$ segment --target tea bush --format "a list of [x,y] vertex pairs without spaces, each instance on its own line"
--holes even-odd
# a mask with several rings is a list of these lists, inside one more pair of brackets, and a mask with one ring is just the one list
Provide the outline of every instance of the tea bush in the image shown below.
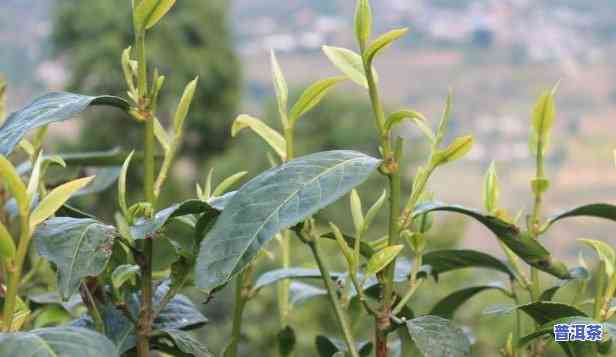
[[[503,356],[543,356],[553,342],[554,325],[587,324],[604,329],[589,342],[561,342],[557,344],[567,356],[591,356],[610,353],[614,326],[610,321],[616,311],[612,303],[616,288],[616,254],[609,244],[585,238],[579,241],[597,251],[599,267],[592,276],[582,258],[579,267],[569,268],[543,246],[541,238],[556,224],[565,219],[584,216],[616,221],[616,206],[604,203],[587,204],[552,215],[543,214],[544,195],[550,184],[543,166],[554,121],[557,86],[541,95],[532,113],[529,147],[536,160],[536,172],[529,182],[534,204],[530,212],[507,213],[499,204],[499,184],[495,163],[488,168],[482,187],[483,210],[438,202],[429,188],[430,179],[442,166],[461,159],[472,149],[473,137],[464,135],[445,143],[453,96],[447,98],[442,117],[435,127],[418,111],[406,108],[385,112],[375,61],[382,51],[407,34],[407,29],[395,29],[373,39],[370,1],[357,0],[355,30],[359,52],[327,45],[322,50],[342,75],[315,81],[291,104],[282,66],[272,51],[271,63],[280,131],[251,115],[240,114],[232,124],[232,137],[247,129],[258,135],[271,148],[271,168],[231,191],[246,172],[240,172],[214,184],[212,172],[197,187],[196,197],[161,208],[157,203],[181,146],[185,124],[198,84],[198,77],[186,85],[168,129],[159,122],[159,95],[166,79],[157,69],[148,69],[146,35],[173,8],[174,0],[132,1],[134,43],[120,55],[129,98],[82,95],[62,92],[48,93],[8,117],[0,129],[0,171],[3,181],[0,251],[4,281],[0,355],[85,356],[150,355],[152,351],[180,356],[210,356],[214,353],[190,332],[208,321],[182,290],[193,285],[205,293],[205,305],[230,283],[235,287],[231,334],[221,356],[238,356],[244,310],[261,290],[276,286],[280,329],[277,336],[279,356],[293,355],[297,337],[305,331],[288,323],[298,302],[326,295],[342,339],[318,334],[314,349],[319,356],[471,356],[472,345],[469,333],[452,320],[455,312],[468,300],[485,291],[497,291],[511,303],[488,307],[486,313],[516,315],[507,341],[500,351]],[[352,150],[334,150],[305,154],[297,148],[298,123],[335,87],[349,80],[367,91],[373,117],[379,156]],[[48,125],[70,118],[92,106],[108,106],[127,113],[144,128],[141,151],[46,155],[43,150]],[[427,238],[438,212],[456,213],[479,222],[499,241],[507,261],[477,250],[439,248]],[[414,302],[417,294],[444,275],[467,268],[492,270],[503,278],[502,284],[466,285],[433,303],[428,314],[418,314]],[[400,173],[410,160],[405,158],[404,139],[395,134],[395,127],[406,120],[416,125],[431,148],[416,170],[411,186],[403,185]],[[71,198],[96,193],[118,180],[117,212],[109,223],[71,206]],[[352,231],[344,233],[330,217],[317,213],[348,194]],[[94,167],[97,174],[51,185],[46,180],[49,167]],[[138,160],[143,165],[143,201],[127,203],[127,174]],[[289,243],[294,240],[311,253],[317,269],[296,267]],[[383,192],[374,200],[362,199],[358,187],[371,177],[380,179]],[[325,241],[337,244],[337,254],[345,259],[345,269],[336,272],[322,248]],[[256,266],[273,254],[283,262],[280,267],[255,277]],[[578,284],[574,301],[559,300],[558,290],[567,284]],[[359,321],[375,336],[368,341],[358,339],[352,326]],[[386,230],[378,232],[373,220],[383,210],[389,219]],[[16,167],[6,157],[21,150],[29,159]],[[31,290],[31,282],[39,279],[51,289],[43,292]],[[56,282],[45,282],[51,267],[55,271]],[[553,285],[543,286],[547,276],[557,278]],[[320,281],[323,287],[305,281]]]

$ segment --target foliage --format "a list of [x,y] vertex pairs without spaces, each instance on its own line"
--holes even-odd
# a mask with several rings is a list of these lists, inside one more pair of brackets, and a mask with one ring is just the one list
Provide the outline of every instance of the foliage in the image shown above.
[[[203,78],[188,79],[170,121],[165,125],[164,101],[159,100],[166,80],[157,69],[149,69],[146,37],[173,12],[174,0],[132,1],[133,46],[122,51],[121,62],[127,98],[59,93],[49,93],[9,116],[0,129],[0,172],[3,187],[0,228],[0,257],[5,280],[0,346],[3,355],[24,351],[68,356],[101,354],[149,356],[152,350],[180,356],[211,356],[210,348],[190,333],[209,321],[183,293],[185,287],[198,287],[205,305],[231,283],[235,284],[231,334],[221,355],[231,357],[239,355],[245,311],[257,294],[276,284],[280,325],[275,344],[281,357],[291,355],[306,329],[289,323],[302,302],[326,296],[340,337],[318,334],[313,349],[321,356],[413,355],[466,357],[472,354],[472,339],[453,318],[461,306],[484,291],[496,291],[512,303],[486,309],[494,315],[516,314],[501,355],[544,357],[554,324],[579,321],[600,323],[608,332],[600,343],[566,342],[557,345],[569,356],[584,356],[610,353],[614,327],[609,321],[616,313],[612,303],[616,290],[616,251],[608,244],[590,239],[579,240],[597,253],[600,268],[591,276],[586,265],[570,269],[542,244],[541,239],[556,223],[571,217],[596,217],[616,222],[616,206],[605,203],[586,204],[545,218],[542,201],[550,185],[543,165],[556,115],[555,88],[542,94],[533,111],[529,146],[536,159],[536,174],[529,180],[533,211],[512,216],[500,206],[498,173],[494,163],[488,169],[481,192],[484,211],[436,201],[428,186],[433,175],[443,167],[461,159],[473,148],[473,137],[464,135],[445,143],[453,102],[450,93],[438,125],[432,125],[421,112],[404,108],[388,114],[384,108],[375,61],[380,53],[408,32],[404,29],[394,30],[372,41],[372,10],[369,0],[357,0],[355,28],[359,51],[325,45],[324,53],[344,75],[317,80],[291,102],[282,64],[270,54],[279,128],[248,114],[239,115],[232,126],[233,137],[243,129],[254,131],[270,149],[271,167],[233,191],[229,191],[247,172],[235,173],[214,186],[212,169],[195,197],[162,208],[160,196],[189,128],[187,120]],[[336,149],[299,156],[296,136],[327,94],[348,80],[368,94],[379,148],[371,153]],[[142,151],[51,155],[42,153],[48,126],[80,113],[92,105],[111,106],[124,111],[142,130]],[[471,217],[485,227],[500,243],[507,261],[476,250],[438,249],[430,234],[438,211]],[[500,283],[462,287],[435,302],[427,314],[421,314],[416,304],[419,295],[445,277],[466,269],[489,269],[505,279]],[[81,195],[96,194],[117,180],[118,192],[115,220],[111,223],[71,207],[70,200]],[[401,179],[407,163],[404,141],[393,129],[405,120],[418,127],[430,150],[415,171],[410,187]],[[50,165],[66,167],[98,166],[101,178],[82,177],[53,186],[47,180]],[[350,234],[336,225],[337,217],[319,212],[346,195],[353,228]],[[57,281],[51,296],[33,296],[26,283],[32,280],[44,282],[45,271],[54,268]],[[127,178],[136,161],[142,161],[143,199],[133,203]],[[301,268],[292,258],[291,241],[299,244],[311,254],[316,269]],[[579,292],[572,302],[558,300],[558,291],[567,284],[578,284]],[[255,278],[259,263],[274,254],[281,265]],[[372,320],[373,329],[370,341],[364,341],[352,326]],[[372,176],[380,186],[377,197],[367,199],[362,184]],[[21,150],[29,160],[17,167],[6,157]],[[388,211],[386,228],[374,226],[376,215]],[[557,285],[543,289],[541,276],[559,278]],[[74,316],[74,306],[82,306],[82,316]],[[157,146],[160,150],[161,163],[156,161]],[[325,246],[335,253],[325,254]]]

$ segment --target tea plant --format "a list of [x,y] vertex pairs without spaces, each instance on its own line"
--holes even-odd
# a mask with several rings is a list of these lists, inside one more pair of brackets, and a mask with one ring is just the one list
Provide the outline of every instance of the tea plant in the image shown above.
[[[247,128],[259,135],[273,151],[272,166],[234,191],[226,192],[247,173],[239,172],[214,187],[212,169],[203,185],[197,183],[197,197],[161,209],[158,201],[182,143],[184,125],[199,79],[187,84],[169,128],[163,127],[157,115],[159,98],[166,77],[148,68],[146,35],[173,7],[175,0],[132,1],[134,44],[122,53],[121,60],[129,100],[108,96],[93,97],[69,93],[49,93],[9,116],[0,128],[0,174],[11,198],[2,194],[0,241],[4,287],[0,355],[91,356],[150,355],[152,350],[174,355],[212,356],[207,347],[189,332],[208,321],[180,290],[194,284],[212,297],[235,278],[235,296],[231,336],[221,355],[235,357],[239,352],[244,307],[264,288],[277,283],[280,320],[279,355],[291,356],[297,336],[289,317],[297,301],[324,295],[328,297],[344,342],[321,334],[314,341],[319,356],[408,356],[471,356],[471,343],[466,333],[450,319],[462,304],[480,292],[496,289],[513,303],[497,311],[518,315],[502,354],[506,356],[544,356],[554,324],[598,322],[610,331],[615,329],[608,321],[616,311],[610,304],[616,290],[616,252],[606,243],[586,239],[580,241],[596,250],[600,263],[594,285],[589,284],[589,271],[585,266],[569,270],[539,242],[553,224],[570,217],[587,216],[616,220],[616,205],[590,204],[544,218],[542,207],[544,194],[550,186],[544,171],[544,159],[555,115],[554,90],[543,93],[533,112],[530,146],[536,158],[536,174],[531,181],[534,202],[532,212],[512,217],[498,205],[499,186],[494,163],[483,181],[484,212],[434,201],[429,188],[430,179],[440,167],[464,157],[474,144],[471,136],[461,136],[445,144],[452,102],[449,95],[442,117],[434,130],[423,114],[406,108],[388,114],[383,104],[375,62],[381,52],[407,33],[406,28],[391,31],[372,40],[372,11],[368,0],[358,0],[354,25],[359,52],[325,45],[323,52],[344,75],[319,80],[307,88],[290,108],[287,83],[274,52],[270,56],[281,131],[275,130],[256,117],[241,115],[232,123],[232,137]],[[335,87],[348,79],[366,91],[372,105],[380,158],[349,150],[335,150],[299,156],[295,149],[296,124]],[[68,119],[90,107],[101,105],[116,107],[143,125],[143,151],[44,156],[43,144],[49,124]],[[508,262],[475,250],[429,250],[426,234],[432,227],[434,213],[443,211],[463,214],[480,222],[498,238]],[[413,300],[428,278],[467,268],[482,268],[505,274],[508,284],[464,287],[437,302],[426,315],[417,315]],[[416,169],[412,187],[403,187],[401,178],[405,161],[404,139],[396,135],[395,127],[406,120],[416,124],[431,147],[423,165]],[[118,212],[112,225],[72,207],[69,201],[77,196],[99,192],[118,180]],[[67,181],[55,186],[47,181],[47,170],[53,163],[62,166],[98,166],[97,175]],[[316,213],[348,194],[353,231],[348,233]],[[610,352],[611,342],[606,335],[602,343],[568,342],[559,344],[568,356],[587,356]],[[143,163],[143,202],[127,203],[127,173],[137,160]],[[366,210],[357,187],[377,172],[383,178],[383,195]],[[281,267],[254,277],[259,258],[268,255],[268,242],[278,240]],[[290,244],[294,238],[311,252],[317,269],[294,267]],[[347,268],[344,272],[330,271],[331,261],[323,255],[321,246],[324,240],[335,241]],[[350,325],[364,314],[372,318],[374,337],[372,341],[359,341]],[[42,294],[31,291],[31,281],[44,285],[48,262],[56,269],[55,293]],[[579,296],[570,304],[552,301],[564,283],[579,284]],[[373,220],[386,205],[388,213],[387,231],[376,232]],[[29,159],[17,169],[6,157],[19,148]],[[542,273],[561,279],[553,286],[542,290]],[[520,311],[534,319],[534,326],[524,326]],[[299,280],[321,279],[324,289]],[[159,250],[170,258],[161,262],[153,258]],[[594,286],[593,298],[586,299],[587,287]],[[72,310],[75,305],[84,305],[85,314]],[[523,271],[520,260],[529,266],[530,277]],[[31,141],[24,136],[32,129],[37,129]],[[0,99],[5,87],[0,84]]]

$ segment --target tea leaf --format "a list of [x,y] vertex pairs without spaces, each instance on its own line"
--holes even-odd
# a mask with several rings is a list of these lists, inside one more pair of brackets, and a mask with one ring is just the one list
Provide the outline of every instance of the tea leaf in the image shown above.
[[50,192],[33,211],[30,216],[30,225],[32,229],[55,213],[73,194],[91,182],[95,178],[92,176],[71,181],[57,187]]
[[537,153],[538,146],[541,141],[543,149],[542,155],[547,149],[550,132],[554,122],[555,114],[554,91],[545,91],[540,97],[533,110],[532,129],[530,145],[532,153]]
[[104,336],[96,332],[81,328],[63,326],[58,327],[36,329],[28,332],[6,333],[0,334],[0,355],[5,356],[29,356],[46,357],[69,356],[96,357],[103,356],[116,357],[120,357],[115,345]]
[[436,277],[444,273],[461,269],[470,268],[484,268],[502,272],[508,275],[512,280],[515,276],[511,269],[502,261],[488,254],[472,250],[436,250],[424,254],[423,259],[423,263],[430,266],[432,275]]
[[376,216],[382,208],[386,200],[387,196],[387,192],[385,189],[382,194],[379,198],[370,208],[366,214],[362,227],[361,226],[360,236],[363,236],[367,231]]
[[119,289],[128,281],[134,279],[140,272],[139,266],[130,264],[124,264],[115,268],[111,275],[112,285],[115,289]]
[[150,29],[160,21],[173,6],[175,4],[175,0],[142,0],[136,8],[134,16],[134,20],[137,30],[143,30]]
[[362,47],[366,45],[369,40],[372,30],[372,13],[370,4],[369,0],[358,0],[357,3],[354,22],[355,26],[356,37],[359,43]]
[[164,335],[169,337],[177,349],[187,355],[197,357],[212,357],[214,356],[208,349],[204,344],[197,339],[189,332],[177,329],[164,329],[159,331],[164,332]]
[[600,218],[616,222],[616,205],[614,205],[603,203],[595,203],[581,206],[561,212],[548,218],[542,230],[543,231],[547,230],[555,223],[563,219],[573,217],[591,217]]
[[408,28],[398,29],[392,30],[382,35],[374,41],[366,51],[365,55],[366,63],[371,64],[376,56],[395,41],[399,39],[404,36],[408,32]]
[[228,177],[221,182],[214,190],[212,194],[212,196],[216,197],[221,195],[225,193],[227,190],[229,188],[246,175],[248,173],[245,171],[241,172],[240,172]]
[[434,156],[432,163],[432,165],[437,166],[460,159],[468,153],[472,148],[474,140],[471,136],[463,136],[455,139],[446,149],[437,151]]
[[[317,335],[315,342],[317,348],[318,356],[321,357],[335,357],[344,356],[344,352],[347,352],[347,347],[345,342],[341,340],[321,335]],[[367,357],[371,355],[373,348],[372,343],[368,342],[358,342],[357,347],[358,353],[360,357]]]
[[175,113],[174,118],[174,123],[175,135],[178,136],[182,131],[183,124],[186,118],[192,102],[199,78],[197,76],[193,81],[189,82],[186,86]]
[[350,205],[351,213],[355,228],[356,235],[361,237],[362,226],[363,228],[364,222],[363,211],[361,199],[359,195],[355,189],[352,189],[350,196]]
[[[276,283],[283,280],[292,279],[321,279],[322,277],[319,269],[300,268],[281,268],[279,269],[271,270],[262,274],[257,279],[254,286],[254,290],[257,291],[265,287]],[[337,272],[332,272],[330,275],[333,280],[341,278],[344,274]]]
[[[322,47],[323,51],[325,54],[334,65],[351,80],[361,86],[367,89],[368,85],[364,69],[363,61],[360,55],[350,50],[344,48],[325,46]],[[373,72],[376,73],[373,68]]]
[[485,208],[488,213],[493,214],[498,208],[498,201],[500,193],[499,185],[496,170],[495,162],[492,162],[489,168],[484,177],[483,190],[483,199]]
[[393,245],[385,248],[375,253],[370,259],[367,264],[365,272],[366,276],[370,276],[378,273],[382,270],[386,268],[389,264],[395,260],[402,250],[404,246],[402,245]]
[[0,258],[7,259],[11,259],[15,256],[16,250],[15,244],[11,235],[8,231],[5,225],[0,221]]
[[14,167],[3,155],[0,155],[0,175],[5,180],[3,180],[12,196],[15,198],[19,210],[19,214],[26,217],[29,213],[30,202],[28,198],[27,189]]
[[[370,244],[370,243],[359,239],[360,254],[366,258],[369,259],[375,252],[374,248]],[[344,239],[349,246],[355,247],[356,242],[359,242],[356,238],[346,234],[342,234]],[[319,238],[324,238],[332,240],[336,239],[335,235],[332,231],[328,233],[324,234]]]
[[464,332],[452,322],[437,316],[426,315],[407,321],[406,324],[408,331],[416,345],[423,355],[427,357],[447,356],[452,357],[471,357],[471,347],[470,342]]
[[11,114],[0,128],[0,154],[7,155],[11,153],[15,147],[21,140],[29,130],[56,122],[64,121],[82,112],[90,106],[105,105],[116,107],[123,110],[128,111],[130,105],[124,99],[110,96],[104,96],[94,97],[62,92],[53,92],[38,98],[21,110]]
[[346,77],[333,77],[322,80],[320,80],[308,87],[302,94],[298,100],[291,109],[289,116],[290,123],[294,123],[302,116],[318,105],[328,92],[330,90],[336,85],[346,80]]
[[64,301],[77,292],[81,279],[90,276],[97,276],[103,272],[111,255],[115,232],[114,228],[91,219],[78,219],[61,217],[51,219],[39,226],[34,235],[35,244],[39,254],[55,264],[58,270],[58,289]]
[[124,217],[128,217],[129,215],[128,211],[128,207],[126,199],[126,182],[128,169],[132,158],[135,151],[132,151],[125,160],[123,164],[118,182],[118,202]]
[[454,205],[450,206],[439,203],[433,202],[419,205],[415,211],[414,216],[436,211],[446,211],[459,213],[473,218],[484,225],[487,228],[504,244],[527,263],[543,271],[551,274],[561,279],[570,279],[571,277],[565,265],[560,261],[553,259],[549,251],[544,248],[538,241],[526,233],[521,232],[517,227],[498,218],[490,215],[485,215],[477,211]]
[[237,117],[232,126],[231,133],[232,137],[236,136],[238,132],[245,128],[249,128],[257,134],[271,146],[281,159],[286,160],[286,139],[276,131],[268,126],[259,119],[244,114]]
[[273,49],[271,52],[271,63],[273,80],[274,86],[278,107],[279,113],[282,119],[282,122],[285,123],[287,119],[288,101],[288,87],[282,71],[279,64]]
[[587,317],[586,314],[575,307],[571,305],[560,303],[541,301],[518,306],[517,309],[524,311],[527,314],[536,322],[541,325],[553,320],[561,318],[577,316]]
[[406,119],[412,121],[422,132],[429,139],[431,143],[435,143],[435,138],[434,134],[428,125],[426,125],[426,118],[420,113],[415,111],[409,110],[402,110],[391,114],[388,118],[385,124],[385,128],[388,132],[396,125],[402,123]]
[[154,133],[156,138],[161,146],[165,152],[169,151],[171,147],[171,140],[166,130],[161,124],[159,120],[155,117],[152,118],[154,125]]
[[446,101],[446,105],[441,118],[437,131],[435,141],[435,146],[440,145],[445,136],[446,130],[447,129],[451,114],[452,102],[452,91],[450,90],[447,97]]
[[223,284],[245,268],[257,254],[262,246],[281,230],[291,227],[332,203],[368,178],[371,173],[379,166],[380,160],[352,151],[328,151],[301,157],[269,170],[254,178],[246,184],[233,196],[202,243],[197,265],[196,281],[199,287],[210,290]]
[[601,241],[588,239],[578,239],[578,243],[579,242],[595,250],[596,254],[598,255],[599,259],[605,263],[605,271],[609,279],[614,274],[616,262],[616,253],[611,245]]
[[497,284],[490,285],[474,286],[455,291],[437,302],[429,313],[429,315],[437,316],[448,319],[453,318],[454,313],[467,301],[476,295],[482,292],[492,290],[497,290],[503,292],[506,296],[509,293],[501,286]]
[[114,184],[120,175],[121,171],[121,167],[115,167],[112,166],[108,167],[103,167],[98,169],[93,173],[97,176],[87,185],[83,188],[73,194],[72,197],[76,197],[94,194],[102,192],[106,190]]

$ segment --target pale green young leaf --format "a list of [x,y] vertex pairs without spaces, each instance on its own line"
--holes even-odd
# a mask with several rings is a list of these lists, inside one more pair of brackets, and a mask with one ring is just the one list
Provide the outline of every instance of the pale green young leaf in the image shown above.
[[154,133],[156,138],[161,146],[165,152],[169,151],[171,147],[171,140],[167,132],[156,117],[152,118],[154,125]]
[[350,208],[356,234],[358,236],[360,235],[364,222],[363,211],[361,199],[357,191],[353,189],[350,194]]
[[440,122],[437,130],[435,144],[437,146],[441,144],[444,138],[449,121],[451,113],[452,99],[452,93],[450,89],[446,101],[446,105]]
[[21,148],[29,157],[33,157],[35,153],[35,149],[32,143],[28,140],[24,138],[18,144],[19,148]]
[[141,31],[149,29],[158,23],[174,5],[176,0],[142,0],[136,8],[134,16],[134,21],[137,29]]
[[271,62],[273,81],[278,107],[279,113],[284,124],[287,119],[288,101],[288,86],[281,68],[276,57],[274,50],[271,50]]
[[385,124],[385,128],[388,132],[396,125],[401,123],[405,120],[409,120],[413,122],[422,132],[430,141],[431,143],[435,143],[435,136],[431,128],[426,124],[427,120],[421,113],[411,110],[403,110],[390,114]]
[[211,197],[212,189],[212,183],[214,168],[211,168],[207,176],[204,189],[203,192],[204,198],[205,196],[207,200],[208,199]]
[[284,137],[259,119],[243,114],[238,116],[232,125],[231,132],[232,137],[236,136],[238,132],[245,128],[249,128],[259,135],[263,140],[267,142],[270,146],[279,156],[283,161],[286,157],[286,141]]
[[333,88],[336,85],[346,80],[348,78],[340,76],[341,77],[333,77],[317,81],[306,89],[292,108],[290,112],[289,119],[291,123],[295,123],[299,118],[308,112],[321,102],[329,90]]
[[221,182],[214,190],[212,194],[213,197],[217,197],[222,195],[223,194],[233,185],[247,174],[247,171],[242,171],[244,172],[240,172],[228,177]]
[[146,24],[146,29],[150,29],[164,17],[173,6],[177,0],[159,0],[158,5],[151,14]]
[[329,224],[331,229],[338,244],[346,260],[350,267],[355,267],[355,261],[353,252],[344,238],[342,233],[338,227],[334,224],[330,222]]
[[175,113],[174,120],[174,126],[176,137],[182,130],[183,124],[186,118],[192,102],[198,81],[198,76],[194,80],[187,84],[185,88]]
[[578,239],[578,243],[579,242],[593,249],[599,257],[599,259],[605,263],[605,270],[609,278],[614,274],[616,265],[616,253],[612,247],[608,244],[602,241],[587,239]]
[[27,189],[17,172],[14,166],[7,160],[5,156],[0,155],[0,175],[3,179],[3,183],[6,184],[9,191],[15,199],[19,208],[20,215],[27,216],[29,211],[30,202],[28,198]]
[[203,190],[199,183],[196,183],[195,185],[197,196],[201,201],[207,200],[207,198],[204,194]]
[[484,206],[487,212],[493,214],[498,208],[498,201],[500,193],[499,185],[498,180],[496,169],[495,162],[492,162],[484,177],[483,188],[483,195]]
[[382,208],[386,200],[387,196],[387,192],[385,189],[382,194],[379,198],[368,210],[364,219],[364,222],[361,231],[361,235],[363,236],[370,226],[374,220],[374,219],[378,213]]
[[127,85],[129,89],[129,93],[133,93],[136,91],[135,82],[135,77],[130,64],[131,59],[130,58],[132,47],[129,47],[122,51],[121,61],[124,78]]
[[0,258],[5,259],[12,259],[15,255],[16,250],[14,242],[12,237],[3,223],[0,220]]
[[408,28],[402,28],[398,29],[392,30],[382,35],[374,41],[366,51],[365,55],[366,63],[371,64],[376,56],[383,50],[389,46],[395,41],[399,39],[408,33]]
[[554,91],[545,91],[537,101],[533,110],[532,123],[532,130],[530,140],[530,147],[532,153],[536,154],[540,143],[542,147],[542,154],[546,152],[549,142],[550,130],[552,129],[555,117],[555,112]]
[[41,151],[38,156],[32,169],[27,188],[27,192],[29,201],[31,202],[34,196],[37,192],[41,178],[42,165],[43,159],[43,152]]
[[393,245],[385,248],[375,253],[370,259],[367,264],[365,273],[366,277],[376,274],[386,268],[389,264],[393,262],[403,249],[403,245]]
[[55,213],[73,194],[83,188],[93,180],[95,176],[91,176],[68,182],[52,190],[41,202],[31,214],[30,219],[30,227],[32,229]]
[[120,289],[127,281],[132,280],[140,273],[140,269],[138,265],[125,264],[117,267],[113,271],[111,276],[112,284],[115,289]]
[[472,148],[474,140],[472,136],[463,136],[455,139],[446,149],[437,151],[433,158],[432,165],[436,167],[437,166],[460,159],[468,153]]
[[[364,69],[363,61],[360,55],[350,50],[344,48],[325,46],[322,47],[323,51],[325,54],[334,65],[351,80],[364,88],[368,88],[368,84]],[[376,81],[376,71],[373,71]]]
[[130,163],[132,158],[134,154],[133,150],[127,157],[123,163],[120,175],[118,179],[118,203],[122,212],[124,217],[128,217],[128,207],[126,199],[126,186],[127,174]]
[[372,30],[372,13],[370,4],[369,0],[358,0],[357,3],[355,15],[355,30],[357,39],[359,43],[362,47],[366,45],[369,40]]

